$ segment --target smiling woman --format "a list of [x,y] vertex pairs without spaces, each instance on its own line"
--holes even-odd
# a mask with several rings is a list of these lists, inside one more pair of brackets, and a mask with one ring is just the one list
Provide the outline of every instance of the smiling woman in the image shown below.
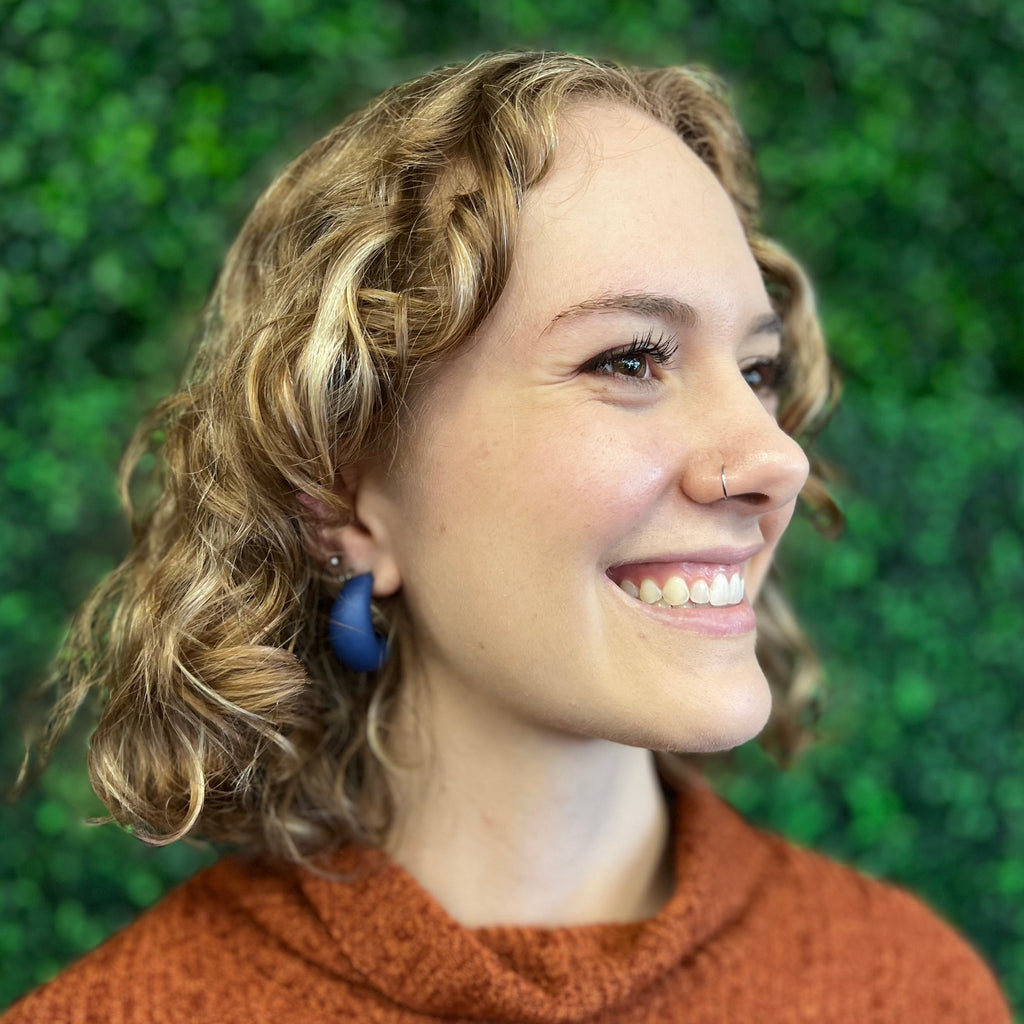
[[261,198],[226,260],[190,382],[141,426],[125,479],[158,425],[166,431],[164,492],[137,524],[137,546],[79,615],[60,669],[56,735],[92,689],[109,695],[89,756],[94,785],[114,817],[154,843],[203,834],[241,848],[164,900],[151,913],[11,1010],[5,1021],[501,1020],[512,1021],[1009,1021],[993,976],[959,936],[912,897],[747,825],[702,782],[694,755],[729,749],[767,730],[777,749],[795,750],[813,663],[768,570],[800,495],[819,513],[830,507],[802,444],[829,403],[830,369],[805,279],[792,259],[756,231],[756,205],[743,138],[713,78],[687,69],[636,71],[561,54],[496,54],[394,88],[303,154]]

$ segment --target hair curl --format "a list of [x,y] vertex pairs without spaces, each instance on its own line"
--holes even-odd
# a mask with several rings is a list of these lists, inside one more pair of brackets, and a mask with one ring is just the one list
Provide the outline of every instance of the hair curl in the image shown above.
[[[325,617],[333,589],[309,556],[316,502],[343,520],[348,511],[333,485],[343,468],[396,450],[410,384],[456,352],[492,308],[508,278],[521,199],[545,174],[557,145],[556,115],[570,102],[596,99],[630,104],[670,126],[710,167],[731,197],[783,323],[783,344],[796,371],[780,412],[781,427],[797,438],[809,437],[826,413],[835,389],[808,281],[794,259],[757,232],[757,193],[748,148],[718,79],[698,68],[640,70],[558,53],[499,53],[438,70],[387,91],[300,155],[261,196],[228,254],[205,317],[203,336],[185,386],[157,406],[139,427],[121,465],[122,500],[134,530],[134,549],[79,611],[52,677],[60,693],[40,748],[44,758],[90,693],[106,698],[89,750],[92,785],[115,819],[153,844],[196,834],[297,861],[347,840],[380,844],[393,814],[385,730],[401,672],[401,655],[373,676],[345,672],[325,650]],[[773,578],[758,598],[759,653],[774,691],[775,707],[764,742],[785,757],[805,740],[805,711],[817,688],[817,662]],[[160,492],[144,513],[133,508],[129,491],[139,458],[152,447],[160,450]],[[802,496],[816,516],[837,522],[816,464]],[[405,629],[400,593],[382,609],[392,631]]]

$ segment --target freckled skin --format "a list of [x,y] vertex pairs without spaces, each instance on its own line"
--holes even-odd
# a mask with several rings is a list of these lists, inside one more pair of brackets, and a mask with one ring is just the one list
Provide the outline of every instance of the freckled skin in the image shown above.
[[[489,734],[513,720],[524,729],[575,737],[598,737],[645,748],[700,751],[733,747],[759,732],[770,710],[770,693],[754,655],[754,632],[721,637],[664,625],[624,597],[604,573],[611,564],[712,547],[765,545],[746,566],[747,598],[755,597],[807,473],[806,458],[741,374],[742,361],[776,354],[778,338],[750,334],[746,325],[772,308],[731,203],[709,170],[669,129],[628,108],[601,105],[576,108],[563,117],[560,143],[550,175],[525,197],[511,280],[474,342],[442,371],[416,409],[407,444],[395,466],[371,467],[361,481],[355,504],[359,520],[373,537],[375,579],[399,579],[411,616],[418,659],[406,683],[472,708],[478,728]],[[679,349],[651,384],[579,370],[587,361],[661,325],[638,313],[606,312],[552,322],[560,312],[597,294],[625,291],[669,294],[697,308],[699,327],[671,326]],[[731,499],[722,501],[720,470],[725,463]]]

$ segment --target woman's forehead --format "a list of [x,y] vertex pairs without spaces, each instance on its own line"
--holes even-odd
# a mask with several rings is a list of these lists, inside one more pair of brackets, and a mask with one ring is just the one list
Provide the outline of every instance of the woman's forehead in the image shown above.
[[638,292],[672,295],[682,290],[692,293],[679,298],[690,303],[717,284],[719,296],[708,295],[711,302],[730,301],[729,291],[761,290],[760,275],[731,200],[712,172],[675,133],[645,113],[621,104],[580,104],[563,114],[558,145],[549,173],[526,195],[522,207],[510,280],[500,303],[527,301],[550,320],[566,306],[587,301],[593,294]]
[[730,199],[708,166],[671,129],[644,112],[619,103],[574,104],[560,115],[557,147],[549,171],[523,199],[523,218],[553,222],[582,214],[606,226],[627,210],[636,215],[685,205],[692,212],[726,213],[736,220]]

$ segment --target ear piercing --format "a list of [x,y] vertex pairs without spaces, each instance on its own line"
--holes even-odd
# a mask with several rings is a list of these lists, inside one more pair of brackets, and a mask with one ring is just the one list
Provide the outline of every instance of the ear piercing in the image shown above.
[[[371,603],[373,578],[371,573],[349,576],[345,581],[331,608],[328,628],[331,647],[337,659],[344,667],[357,672],[373,672],[378,670],[386,663],[389,653],[387,639],[374,632],[371,614]],[[341,569],[341,557],[333,554],[327,562],[333,570]]]
[[723,464],[721,468],[721,474],[720,472],[723,495],[724,499],[729,497],[726,484],[725,465]]

